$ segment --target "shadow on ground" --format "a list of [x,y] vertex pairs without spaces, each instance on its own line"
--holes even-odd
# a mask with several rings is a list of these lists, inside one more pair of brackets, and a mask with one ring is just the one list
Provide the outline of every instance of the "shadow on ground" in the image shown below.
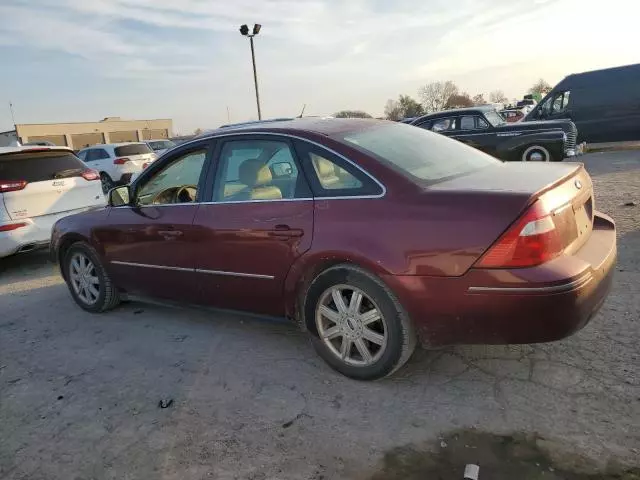
[[423,448],[407,447],[396,448],[386,453],[382,462],[382,468],[372,476],[369,480],[462,480],[467,463],[480,466],[478,479],[504,480],[640,480],[640,467],[629,470],[623,470],[612,464],[603,472],[595,471],[593,465],[585,458],[563,454],[561,458],[554,458],[554,442],[536,436],[520,434],[506,435],[497,435],[470,429],[455,432],[441,439],[438,444]]

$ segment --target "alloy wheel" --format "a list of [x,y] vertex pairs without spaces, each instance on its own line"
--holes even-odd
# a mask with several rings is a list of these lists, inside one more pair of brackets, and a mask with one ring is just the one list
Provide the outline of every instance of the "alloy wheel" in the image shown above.
[[69,267],[69,277],[74,291],[79,299],[87,305],[94,305],[98,300],[100,292],[100,280],[97,273],[96,268],[92,261],[85,255],[81,253],[74,253],[71,259]]
[[371,298],[358,288],[347,285],[335,285],[325,291],[320,297],[316,310],[316,324],[320,338],[332,353],[339,359],[347,364],[357,366],[366,366],[374,364],[382,355],[386,349],[388,332],[385,320],[380,309]]

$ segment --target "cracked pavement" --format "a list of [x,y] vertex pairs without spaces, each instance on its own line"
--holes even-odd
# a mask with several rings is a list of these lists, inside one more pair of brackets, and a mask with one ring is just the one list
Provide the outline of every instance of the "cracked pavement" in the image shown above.
[[[579,333],[561,342],[539,345],[454,347],[428,352],[418,350],[407,366],[388,379],[372,383],[358,383],[334,373],[316,356],[305,335],[288,324],[267,322],[242,316],[132,302],[105,316],[89,315],[75,306],[54,267],[46,262],[45,253],[0,260],[0,479],[197,479],[210,478],[295,479],[366,478],[376,471],[385,452],[401,445],[424,445],[453,430],[472,427],[492,433],[524,432],[542,435],[551,454],[562,460],[579,458],[580,466],[634,465],[640,457],[640,381],[638,377],[640,320],[640,206],[624,207],[629,200],[640,204],[640,151],[590,154],[582,158],[596,183],[596,207],[616,219],[619,236],[618,271],[611,294],[597,317]],[[174,399],[168,408],[158,408],[158,402]]]

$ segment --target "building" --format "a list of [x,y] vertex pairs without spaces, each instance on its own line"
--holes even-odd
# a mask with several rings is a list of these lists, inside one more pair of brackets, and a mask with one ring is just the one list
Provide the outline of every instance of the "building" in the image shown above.
[[118,117],[108,117],[98,122],[65,123],[47,124],[17,124],[15,130],[0,133],[0,146],[12,145],[17,139],[23,144],[28,142],[43,141],[48,141],[61,146],[68,146],[75,150],[96,144],[144,141],[154,139],[165,139],[172,136],[172,119],[142,120],[123,120]]

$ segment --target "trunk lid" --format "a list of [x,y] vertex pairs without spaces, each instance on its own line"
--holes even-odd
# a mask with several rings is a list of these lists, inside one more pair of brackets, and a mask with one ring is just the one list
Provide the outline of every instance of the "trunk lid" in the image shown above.
[[26,186],[19,190],[4,192],[2,198],[6,211],[12,220],[35,217],[102,205],[105,203],[98,180],[88,181],[80,175],[87,168],[72,152],[64,150],[29,150],[0,155],[0,179],[4,181],[27,181]]

